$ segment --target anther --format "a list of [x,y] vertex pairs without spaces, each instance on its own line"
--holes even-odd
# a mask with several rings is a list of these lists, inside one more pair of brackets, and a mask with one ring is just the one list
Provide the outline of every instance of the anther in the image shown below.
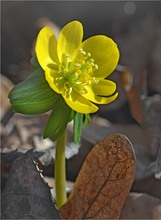
[[93,82],[96,84],[98,84],[99,80],[95,80],[97,79],[94,77],[93,77]]
[[56,77],[55,80],[57,82],[63,79],[63,77]]
[[81,47],[79,50],[79,54],[86,55],[86,53]]
[[74,78],[77,79],[79,75],[78,74],[76,71],[74,74]]
[[81,94],[85,94],[86,92],[86,90],[85,89],[81,89],[80,92]]
[[94,66],[94,70],[97,70],[98,69],[98,65],[96,63]]
[[94,59],[90,59],[89,61],[90,63],[94,63]]
[[79,85],[83,83],[81,81],[77,81],[76,80],[75,84]]
[[73,65],[77,68],[80,68],[81,66],[81,64],[77,62]]

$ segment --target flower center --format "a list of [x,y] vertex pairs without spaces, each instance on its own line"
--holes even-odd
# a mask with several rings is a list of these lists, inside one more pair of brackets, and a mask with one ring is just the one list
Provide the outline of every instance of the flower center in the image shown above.
[[89,86],[93,84],[93,83],[97,84],[98,80],[93,76],[94,71],[98,69],[98,67],[94,62],[94,61],[91,57],[91,53],[86,53],[81,47],[74,61],[70,62],[69,55],[65,54],[62,55],[62,62],[59,64],[57,76],[54,81],[54,82],[58,88],[64,95],[69,96],[74,88],[76,90],[80,93],[83,94],[87,93],[85,86]]

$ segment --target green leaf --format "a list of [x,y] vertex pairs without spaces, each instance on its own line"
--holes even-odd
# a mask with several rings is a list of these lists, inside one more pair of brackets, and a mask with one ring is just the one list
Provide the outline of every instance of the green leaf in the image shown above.
[[69,122],[74,119],[76,112],[72,109],[69,120]]
[[62,96],[61,95],[55,104],[55,105],[49,118],[44,131],[43,138],[45,138],[50,137],[53,141],[57,140],[57,139],[63,132],[66,128],[67,127],[67,123],[70,121],[72,109],[67,105]]
[[89,122],[90,122],[91,118],[90,119],[90,114],[84,114],[85,117],[84,122],[84,127],[86,128],[87,127]]
[[9,98],[12,105],[12,107],[15,111],[23,114],[27,114],[32,115],[45,113],[46,112],[53,108],[53,107],[60,96],[60,95],[53,91],[48,84],[45,78],[45,76],[43,70],[39,69],[35,71],[28,77],[28,78],[14,87],[11,91],[9,95]]
[[74,126],[73,130],[74,134],[74,142],[77,143],[81,140],[80,139],[82,131],[83,116],[83,115],[84,114],[80,113],[77,112],[74,118]]

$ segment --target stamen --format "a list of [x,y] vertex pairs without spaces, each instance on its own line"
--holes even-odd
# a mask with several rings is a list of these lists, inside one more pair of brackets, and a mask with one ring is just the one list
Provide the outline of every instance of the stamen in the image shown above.
[[65,82],[64,85],[64,86],[67,90],[70,86],[68,82]]
[[80,73],[82,73],[80,69],[78,70],[77,71],[78,76],[82,74]]

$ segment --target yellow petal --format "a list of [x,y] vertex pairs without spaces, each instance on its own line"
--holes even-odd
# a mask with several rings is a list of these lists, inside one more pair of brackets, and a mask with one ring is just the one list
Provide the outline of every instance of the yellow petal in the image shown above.
[[55,92],[60,94],[61,93],[57,86],[55,84],[54,79],[56,76],[57,72],[51,69],[47,68],[45,71],[45,77],[49,85]]
[[64,99],[69,106],[74,110],[80,113],[82,113],[87,114],[96,112],[98,109],[99,108],[85,98],[80,95],[77,91],[73,90],[72,91],[69,97],[63,96]]
[[[85,88],[88,92],[82,95],[82,96],[91,101],[98,104],[107,104],[111,102],[116,99],[116,98],[118,95],[118,93],[114,94],[113,96],[107,97],[102,97],[94,93],[91,87],[87,86],[89,87],[86,86]],[[111,95],[114,93],[109,94]]]
[[36,55],[40,65],[45,70],[47,66],[51,64],[55,64],[58,63],[57,50],[57,44],[55,36],[51,28],[46,26],[42,29],[41,30],[38,35],[36,45],[35,51],[36,49]]
[[94,59],[96,65],[97,63],[99,69],[94,72],[94,76],[98,78],[104,78],[111,74],[116,67],[117,64],[119,59],[119,51],[116,44],[112,39],[107,37],[103,35],[99,35],[89,38],[83,42],[81,47],[82,47],[85,52],[87,52],[91,53],[91,58]]
[[99,80],[99,82],[98,83],[93,85],[92,88],[94,93],[98,95],[105,96],[109,96],[115,92],[116,90],[116,85],[113,81],[109,80]]
[[73,21],[64,26],[60,33],[58,40],[58,56],[61,63],[62,59],[62,54],[69,55],[70,61],[72,61],[75,57],[80,47],[82,41],[83,33],[83,28],[81,23],[77,21]]

